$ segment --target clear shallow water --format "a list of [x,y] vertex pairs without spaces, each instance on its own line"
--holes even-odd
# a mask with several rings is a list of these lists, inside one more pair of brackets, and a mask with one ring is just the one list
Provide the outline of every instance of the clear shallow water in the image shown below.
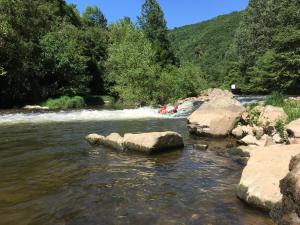
[[[246,206],[235,197],[235,187],[239,180],[242,167],[228,159],[218,156],[212,151],[204,152],[194,149],[192,144],[208,142],[211,148],[225,146],[227,142],[191,139],[187,133],[185,120],[143,119],[144,120],[65,122],[10,124],[1,123],[0,128],[0,224],[7,225],[30,224],[34,225],[53,224],[64,225],[155,224],[200,224],[265,225],[272,224],[268,216]],[[97,132],[105,135],[116,131],[121,133],[130,132],[161,131],[172,130],[183,134],[186,144],[185,148],[172,152],[151,156],[113,151],[103,147],[91,147],[83,140],[87,134]]]

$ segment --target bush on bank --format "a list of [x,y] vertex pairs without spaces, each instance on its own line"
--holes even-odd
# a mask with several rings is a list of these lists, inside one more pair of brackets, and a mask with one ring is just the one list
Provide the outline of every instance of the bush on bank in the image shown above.
[[55,99],[49,99],[45,102],[44,106],[46,106],[50,108],[51,109],[70,109],[81,108],[86,106],[86,104],[83,97],[77,96],[73,97],[63,96],[62,97]]
[[270,105],[280,107],[282,107],[288,116],[288,121],[286,122],[290,122],[299,118],[300,118],[300,103],[296,101],[292,100],[285,100],[283,95],[281,93],[277,92],[273,92],[269,97],[268,96],[265,102],[265,105]]

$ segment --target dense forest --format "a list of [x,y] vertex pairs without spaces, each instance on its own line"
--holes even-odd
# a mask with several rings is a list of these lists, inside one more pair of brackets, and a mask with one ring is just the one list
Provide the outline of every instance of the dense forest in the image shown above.
[[234,12],[230,14],[217,17],[211,20],[174,29],[169,34],[173,49],[177,58],[182,62],[186,61],[195,63],[200,67],[209,83],[217,86],[222,85],[225,89],[228,84],[224,84],[224,78],[226,75],[226,67],[231,60],[236,60],[236,56],[233,58],[230,56],[234,42],[235,34],[242,18],[242,12]]
[[218,17],[212,20],[176,29],[169,31],[161,8],[156,0],[145,0],[136,24],[126,17],[109,25],[101,8],[88,6],[81,15],[73,4],[69,5],[63,0],[0,0],[0,107],[10,107],[42,102],[50,98],[65,96],[111,95],[123,102],[144,102],[150,104],[164,103],[178,98],[196,95],[205,88],[214,87],[230,88],[230,84],[235,84],[244,93],[267,93],[277,90],[291,94],[300,94],[300,2],[296,0],[250,0],[249,5],[245,11]]

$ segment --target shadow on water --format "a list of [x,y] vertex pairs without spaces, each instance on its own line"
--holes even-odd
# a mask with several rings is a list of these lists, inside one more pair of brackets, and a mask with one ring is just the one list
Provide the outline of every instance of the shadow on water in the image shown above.
[[[175,120],[147,119],[143,120],[83,122],[36,124],[21,124],[0,126],[0,224],[7,225],[30,224],[34,225],[49,224],[67,225],[112,224],[196,224],[265,225],[272,224],[268,216],[246,206],[235,197],[235,188],[241,174],[241,166],[229,159],[218,156],[212,151],[200,151],[193,148],[193,144],[206,142],[211,146],[224,147],[229,141],[191,139],[186,130],[185,119]],[[184,148],[176,151],[153,155],[143,155],[127,152],[121,152],[113,151],[104,147],[91,147],[83,140],[87,134],[96,132],[106,135],[112,132],[126,133],[130,132],[163,131],[172,130],[182,134],[186,144]]]

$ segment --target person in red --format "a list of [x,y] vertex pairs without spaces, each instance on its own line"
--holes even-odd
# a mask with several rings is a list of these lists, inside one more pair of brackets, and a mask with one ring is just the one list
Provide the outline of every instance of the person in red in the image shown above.
[[178,111],[178,106],[174,106],[173,113],[177,113]]
[[166,108],[167,110],[167,106],[166,105],[162,107],[159,112],[161,114],[166,114],[167,113]]

